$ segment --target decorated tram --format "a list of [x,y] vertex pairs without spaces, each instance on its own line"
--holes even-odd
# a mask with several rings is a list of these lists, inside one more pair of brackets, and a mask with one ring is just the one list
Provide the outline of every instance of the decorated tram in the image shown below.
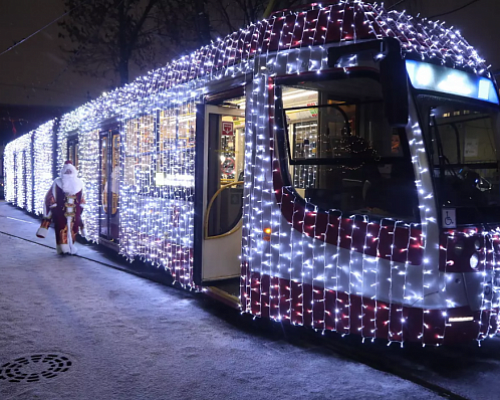
[[86,207],[83,214],[88,240],[110,246],[130,260],[139,258],[170,274],[182,288],[204,292],[258,317],[340,333],[360,335],[364,340],[385,339],[389,343],[420,342],[423,346],[486,339],[498,330],[500,247],[500,184],[497,155],[499,92],[484,61],[459,33],[438,22],[417,18],[358,0],[340,0],[324,7],[318,3],[303,10],[285,10],[179,59],[42,126],[8,144],[5,153],[6,201],[37,215],[42,213],[44,195],[65,160],[74,162],[85,185]]

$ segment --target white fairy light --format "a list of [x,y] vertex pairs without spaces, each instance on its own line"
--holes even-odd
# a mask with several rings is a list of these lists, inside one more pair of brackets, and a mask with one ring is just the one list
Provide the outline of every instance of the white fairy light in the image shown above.
[[[409,15],[357,0],[347,0],[326,6],[316,5],[307,11],[277,13],[271,19],[253,24],[146,75],[63,116],[58,125],[52,121],[8,144],[5,150],[6,201],[40,214],[44,195],[51,183],[53,168],[50,158],[53,132],[57,133],[57,170],[65,163],[69,137],[78,137],[79,174],[83,181],[87,205],[82,215],[89,241],[100,242],[100,212],[103,208],[99,141],[108,121],[116,121],[110,128],[118,130],[120,139],[119,166],[119,252],[130,260],[138,258],[170,271],[176,282],[186,289],[193,289],[194,194],[196,105],[202,103],[212,84],[241,79],[246,83],[246,102],[242,247],[241,306],[243,312],[344,334],[361,334],[363,340],[384,337],[391,343],[407,340],[407,313],[418,308],[422,321],[415,337],[424,344],[442,344],[447,330],[447,309],[459,304],[453,293],[449,259],[440,272],[438,212],[424,143],[413,102],[407,133],[418,195],[421,224],[389,220],[374,222],[365,214],[348,215],[338,210],[322,211],[310,201],[305,200],[291,187],[274,187],[275,176],[281,174],[275,140],[276,127],[274,101],[278,96],[278,87],[271,78],[289,73],[306,78],[311,71],[316,75],[329,68],[327,53],[329,47],[368,39],[399,38],[405,55],[462,68],[489,77],[488,69],[477,53],[457,32],[433,21],[412,19]],[[498,314],[498,289],[492,284],[494,296],[481,298],[481,312],[488,312],[488,326],[478,332],[478,341],[490,335],[490,328]],[[312,187],[319,174],[317,166],[293,166],[293,186],[304,190]],[[485,285],[498,268],[495,251],[488,262],[485,243],[485,260],[474,276]],[[350,57],[342,70],[347,74],[352,66],[363,66],[362,57]],[[303,125],[304,138],[312,139],[316,126]],[[409,232],[407,242],[401,245],[396,238]],[[268,241],[263,239],[266,227],[271,229]],[[320,229],[321,218],[326,218],[326,225]],[[487,240],[493,248],[492,232]],[[290,210],[290,219],[283,217]]]
[[49,121],[34,131],[33,140],[33,146],[34,152],[33,156],[34,170],[36,174],[33,184],[34,206],[33,210],[27,209],[39,215],[42,215],[44,211],[45,196],[53,181],[54,162],[53,157],[53,131],[55,121]]

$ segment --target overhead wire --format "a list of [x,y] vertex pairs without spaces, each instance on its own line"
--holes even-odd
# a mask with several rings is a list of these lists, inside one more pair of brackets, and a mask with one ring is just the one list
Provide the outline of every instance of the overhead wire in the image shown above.
[[387,10],[390,10],[396,7],[402,3],[406,1],[407,0],[400,0],[400,1],[388,7]]
[[[49,83],[43,88],[47,89],[55,84],[69,68],[71,65],[75,63],[79,55],[83,48],[83,44],[80,44],[78,48],[71,57],[67,63],[67,64],[57,75],[52,81],[52,82]],[[101,29],[103,25],[100,25],[94,35],[96,38],[99,36]],[[115,7],[119,7],[124,1],[125,0],[121,0]]]
[[28,36],[17,42],[5,50],[0,53],[0,57],[1,56],[5,54],[18,46],[37,34],[41,32],[61,19],[76,9],[87,3],[88,3],[93,0],[87,0],[82,2],[68,11],[58,17],[49,23]]
[[440,17],[454,13],[468,7],[473,4],[474,4],[480,1],[481,0],[472,0],[472,1],[462,6],[452,10],[442,13],[438,14],[428,17],[428,19],[431,19],[435,18]]

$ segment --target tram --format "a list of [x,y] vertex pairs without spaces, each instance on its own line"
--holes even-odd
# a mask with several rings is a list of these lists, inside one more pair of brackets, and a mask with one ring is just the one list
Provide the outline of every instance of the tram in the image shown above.
[[499,100],[497,87],[485,63],[459,32],[433,21],[420,19],[359,0],[338,0],[329,5],[314,4],[300,10],[285,10],[179,59],[46,124],[8,144],[5,153],[6,201],[40,215],[45,192],[64,161],[69,158],[78,168],[85,185],[86,206],[83,216],[88,240],[110,246],[129,259],[139,258],[169,273],[182,288],[205,292],[254,316],[325,331],[359,335],[365,340],[385,339],[389,343],[418,342],[425,346],[486,339],[498,330],[500,247],[500,184],[497,153]]

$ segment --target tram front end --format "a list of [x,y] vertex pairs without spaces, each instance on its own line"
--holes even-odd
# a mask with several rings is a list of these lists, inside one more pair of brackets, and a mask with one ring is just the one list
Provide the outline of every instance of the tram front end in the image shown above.
[[471,70],[464,70],[407,59],[406,64],[412,94],[411,99],[422,135],[435,204],[435,219],[439,232],[439,272],[441,276],[436,287],[444,294],[447,307],[443,314],[446,319],[446,343],[473,339],[480,341],[497,333],[498,325],[500,274],[500,190],[498,157],[499,107],[498,88],[489,75]]
[[396,39],[385,39],[328,48],[328,69],[317,75],[277,75],[271,87],[274,100],[277,161],[273,181],[281,222],[272,228],[280,243],[270,238],[269,252],[280,248],[280,270],[271,276],[272,286],[258,274],[249,275],[252,285],[246,296],[253,313],[264,316],[260,293],[270,291],[264,302],[269,305],[269,317],[319,329],[360,335],[365,339],[383,338],[391,342],[420,342],[424,345],[440,345],[475,340],[480,341],[497,333],[500,280],[500,186],[497,151],[499,99],[496,85],[489,75],[419,60],[412,60]]

